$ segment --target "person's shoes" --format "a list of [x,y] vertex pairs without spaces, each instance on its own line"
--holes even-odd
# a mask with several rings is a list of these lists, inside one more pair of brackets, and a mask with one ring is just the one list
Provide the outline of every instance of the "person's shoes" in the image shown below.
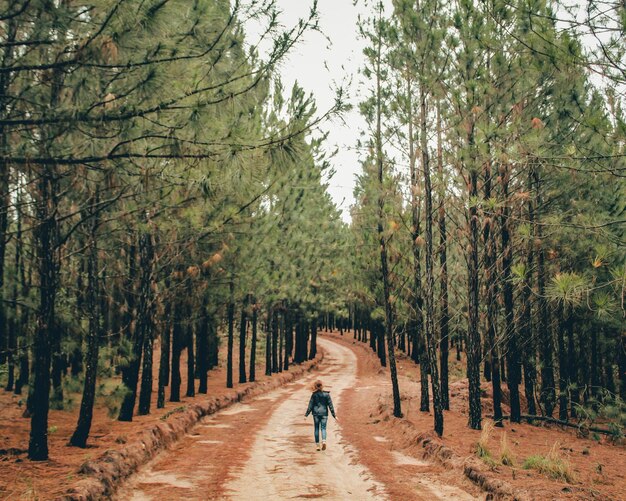
[[322,450],[326,450],[326,442],[323,442],[322,445]]
[[316,446],[317,451],[320,451],[321,450],[320,445],[321,444],[317,443]]

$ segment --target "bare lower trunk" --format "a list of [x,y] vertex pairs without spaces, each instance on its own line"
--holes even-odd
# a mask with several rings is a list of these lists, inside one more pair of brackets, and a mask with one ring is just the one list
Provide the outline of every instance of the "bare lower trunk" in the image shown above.
[[284,359],[283,364],[284,370],[288,370],[290,361],[289,360],[292,355],[293,349],[293,329],[292,314],[287,304],[285,304],[284,320],[285,324],[285,348]]
[[511,243],[510,232],[511,221],[509,203],[509,183],[510,169],[508,165],[503,165],[503,171],[500,175],[503,195],[503,204],[501,220],[502,264],[502,287],[505,318],[505,338],[507,342],[507,368],[508,376],[507,381],[511,412],[510,420],[514,423],[519,423],[521,419],[521,411],[519,387],[521,380],[521,368],[518,337],[518,333],[515,325],[513,292],[511,278],[511,271],[513,251]]
[[[272,358],[271,360],[272,348],[271,346],[272,342],[272,334],[271,336],[272,328],[273,310],[274,309],[270,308],[267,315],[266,332],[265,360],[265,375],[269,377],[272,373]],[[297,339],[299,342],[299,338],[297,335]],[[297,358],[295,362],[298,362]]]
[[[495,214],[491,212],[486,214],[483,231],[485,280],[486,291],[487,325],[487,355],[489,370],[489,379],[492,384],[494,419],[496,426],[502,426],[502,419],[500,365],[497,337],[497,302],[496,279],[496,251],[494,237]],[[492,196],[492,179],[491,161],[489,160],[485,163],[484,184],[484,199],[489,200]]]
[[58,280],[57,267],[55,255],[57,251],[55,240],[57,224],[54,207],[55,200],[54,191],[54,174],[50,168],[45,167],[40,177],[38,191],[41,197],[37,204],[37,214],[39,224],[35,231],[35,237],[37,248],[37,254],[39,282],[39,308],[37,314],[37,324],[33,352],[33,387],[31,392],[29,410],[31,414],[31,426],[29,443],[28,456],[31,460],[48,460],[48,445],[47,440],[50,385],[50,371],[51,363],[50,348],[51,331],[55,322],[55,304]]
[[245,352],[246,354],[247,321],[246,310],[248,303],[248,297],[242,304],[240,320],[239,347],[239,383],[247,383]]
[[257,338],[257,309],[256,304],[253,307],[251,323],[252,325],[252,333],[250,355],[249,380],[250,382],[254,382],[256,378],[256,366],[255,368],[256,360]]
[[553,336],[550,319],[550,311],[547,303],[545,291],[546,277],[545,254],[543,240],[542,227],[539,220],[539,210],[542,206],[542,194],[539,169],[534,171],[536,209],[535,214],[535,229],[536,241],[538,246],[537,255],[537,298],[539,318],[537,331],[540,340],[541,358],[541,392],[540,399],[545,415],[552,416],[556,402],[553,345]]
[[560,308],[561,314],[558,323],[558,333],[557,337],[558,345],[559,371],[559,419],[564,420],[568,420],[568,405],[569,401],[567,384],[569,379],[567,359],[565,344],[565,333],[569,332],[572,319],[569,307],[566,308],[562,306]]
[[94,214],[91,214],[92,218],[91,229],[88,247],[89,251],[87,268],[88,280],[86,295],[86,310],[89,324],[87,346],[87,355],[85,363],[85,377],[82,398],[77,426],[68,444],[78,447],[86,447],[87,440],[91,426],[95,399],[97,372],[98,368],[98,360],[100,337],[100,316],[98,296],[99,292],[98,267],[98,251],[96,243],[96,234],[98,226],[98,221]]
[[196,333],[198,350],[197,351],[197,372],[199,381],[198,394],[206,394],[208,390],[208,373],[210,361],[209,356],[209,323],[208,300],[208,293],[205,291],[202,298],[200,316],[197,323]]
[[317,319],[318,318],[314,317],[311,323],[311,338],[309,358],[311,360],[315,358],[317,354]]
[[278,312],[275,308],[273,311],[273,316],[271,322],[271,328],[272,346],[271,355],[272,373],[276,373],[279,372],[279,325]]
[[[140,274],[139,287],[137,293],[138,300],[137,305],[137,316],[134,328],[131,332],[132,357],[128,365],[122,369],[122,381],[128,390],[121,405],[118,420],[123,421],[132,421],[134,409],[137,397],[137,387],[146,337],[151,335],[150,331],[151,317],[151,289],[153,250],[150,233],[145,232],[140,235],[139,242],[139,262]],[[135,266],[134,258],[131,262],[131,268]],[[135,276],[133,271],[130,276]],[[151,381],[151,372],[149,376]]]
[[230,291],[227,315],[228,317],[228,329],[227,352],[227,375],[226,388],[233,388],[233,351],[234,329],[234,311],[235,307],[234,300],[234,284],[232,274],[231,275],[229,286]]
[[[470,251],[468,258],[468,309],[469,313],[468,324],[468,332],[466,348],[467,358],[467,372],[469,383],[469,426],[473,429],[481,429],[482,415],[480,397],[480,363],[481,345],[479,331],[479,285],[478,244],[478,221],[477,208],[475,204],[478,197],[478,174],[473,168],[470,172],[470,190],[469,195],[470,199],[469,218]],[[469,142],[471,148],[473,148],[473,133]]]
[[[187,350],[187,385],[186,396],[191,397],[195,396],[195,367],[194,363],[195,359],[194,352],[194,322],[190,321],[193,315],[192,303],[189,303],[188,308],[186,336]],[[188,285],[188,297],[192,298],[192,289],[191,285]]]
[[170,399],[171,402],[180,402],[180,390],[181,382],[180,361],[183,341],[182,318],[182,299],[178,297],[173,297],[173,314],[171,340],[172,349],[171,370]]
[[[165,313],[162,318],[160,332],[160,340],[161,346],[159,366],[158,386],[157,397],[157,408],[163,408],[165,405],[165,387],[169,385],[171,339],[170,335],[171,327],[171,322],[170,317],[172,308],[171,307],[171,300],[168,300],[165,305]],[[169,279],[166,282],[166,289],[169,289]]]
[[[533,238],[531,238],[527,248],[525,268],[526,272],[524,278],[522,295],[522,310],[520,322],[520,339],[525,341],[523,353],[524,385],[524,389],[529,415],[536,415],[535,388],[537,372],[536,369],[536,344],[532,321],[532,308],[531,299],[533,283],[532,279],[533,275],[532,272],[534,264],[534,245]],[[534,206],[532,197],[528,204],[528,216],[531,232],[531,236],[534,237]],[[532,190],[532,170],[531,168],[528,179],[528,188],[529,194]]]

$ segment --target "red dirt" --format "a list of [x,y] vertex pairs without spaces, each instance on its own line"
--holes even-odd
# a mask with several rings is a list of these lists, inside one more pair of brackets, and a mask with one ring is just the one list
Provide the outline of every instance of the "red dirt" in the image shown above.
[[[194,488],[202,493],[202,499],[211,500],[225,499],[225,483],[236,474],[249,458],[249,452],[258,432],[270,418],[277,404],[275,399],[255,398],[252,402],[254,406],[254,414],[247,413],[248,404],[236,404],[231,408],[232,414],[221,412],[214,417],[206,417],[182,439],[141,469],[114,495],[114,499],[122,501],[130,499],[195,499],[189,492],[190,482],[193,478]],[[289,385],[290,390],[302,387],[307,383],[298,382]]]
[[[135,416],[130,423],[120,422],[108,416],[108,411],[101,401],[96,403],[90,437],[86,449],[68,447],[67,443],[76,425],[79,410],[80,394],[71,395],[77,402],[71,410],[51,410],[49,417],[49,440],[50,460],[42,462],[31,462],[27,458],[30,419],[22,418],[23,406],[19,402],[26,397],[0,391],[0,499],[14,500],[53,499],[62,495],[82,477],[77,472],[83,464],[100,456],[106,451],[119,449],[136,441],[146,429],[163,422],[161,418],[167,413],[177,408],[203,402],[210,398],[229,396],[240,390],[250,387],[251,383],[239,385],[235,382],[235,389],[225,389],[226,371],[222,360],[219,367],[209,372],[208,393],[191,398],[183,396],[186,390],[186,354],[181,355],[181,402],[168,402],[170,388],[166,388],[166,405],[164,409],[156,409],[157,391],[153,391],[151,414],[146,416]],[[271,378],[264,376],[263,355],[259,353],[257,357],[257,382],[263,383]],[[158,348],[155,352],[154,382],[156,387],[159,353]],[[236,382],[238,362],[235,352],[234,377]],[[220,355],[226,355],[222,349]]]
[[[311,417],[306,422],[303,418],[313,381],[320,377],[329,382],[332,377],[343,378],[350,372],[348,366],[338,361],[340,351],[351,352],[332,343],[331,351],[327,353],[325,342],[321,341],[319,346],[324,352],[323,368],[305,376],[303,380],[249,401],[244,405],[237,404],[204,420],[172,450],[165,451],[131,477],[121,488],[114,498],[121,500],[172,499],[184,498],[190,500],[221,499],[258,499],[262,496],[268,499],[283,499],[292,497],[283,490],[294,491],[296,497],[331,494],[329,479],[330,471],[317,476],[313,470],[332,464],[334,471],[341,463],[348,464],[346,457],[341,455],[342,448],[336,445],[339,431],[333,429],[329,449],[324,456],[314,451],[311,439]],[[357,488],[364,486],[356,471]],[[349,480],[343,475],[340,482],[343,487]]]
[[[463,367],[451,357],[451,411],[445,411],[445,430],[443,440],[432,437],[432,414],[419,412],[419,367],[402,354],[397,357],[404,419],[393,419],[389,377],[367,345],[353,341],[351,333],[344,336],[322,333],[352,350],[357,358],[356,384],[352,383],[340,395],[338,410],[340,430],[329,426],[330,455],[344,463],[347,459],[367,473],[363,480],[383,487],[385,492],[373,490],[375,497],[403,500],[446,499],[484,499],[485,493],[462,473],[470,466],[483,483],[499,484],[500,492],[508,491],[516,495],[497,498],[545,499],[626,499],[626,448],[577,437],[575,431],[552,426],[510,425],[494,430],[488,442],[489,451],[498,460],[502,435],[505,431],[516,467],[500,466],[491,471],[473,452],[481,433],[467,428],[467,383],[462,377]],[[278,481],[283,473],[281,462],[292,460],[289,474],[300,474],[297,485],[327,471],[322,456],[317,456],[304,434],[307,423],[291,422],[299,400],[288,409],[278,410],[282,399],[273,394],[252,400],[246,405],[239,404],[207,418],[136,474],[122,488],[117,499],[149,499],[181,497],[188,499],[222,499],[232,495],[241,497],[243,491],[235,487],[242,471],[258,460],[269,467],[274,463],[273,481],[266,479],[263,467],[250,472],[272,488],[272,481],[289,490],[289,481]],[[134,442],[146,428],[162,422],[159,417],[177,407],[207,400],[205,395],[171,404],[149,416],[137,417],[133,423],[120,423],[109,418],[101,404],[96,410],[91,448],[83,450],[65,446],[75,424],[78,406],[72,411],[51,411],[50,425],[58,427],[50,437],[51,461],[33,464],[26,459],[24,451],[0,455],[0,499],[49,499],[61,495],[78,480],[77,471],[82,464],[101,455],[106,449],[120,449],[120,441]],[[29,420],[22,418],[14,397],[2,393],[0,400],[2,407],[0,449],[27,449]],[[547,454],[555,442],[559,442],[561,454],[571,463],[577,481],[571,484],[550,479],[537,472],[521,469],[523,460],[533,454]],[[263,434],[270,427],[276,435],[276,416],[286,414],[286,438],[277,450]],[[230,395],[224,387],[225,371],[220,367],[209,374],[209,397]],[[333,497],[332,489],[337,484],[318,484],[297,492],[297,497]],[[343,377],[331,360],[321,366],[321,372]],[[300,394],[303,383],[289,384],[288,395]],[[444,460],[428,457],[428,450],[437,450]],[[489,412],[488,389],[485,383],[484,409]],[[333,438],[341,439],[337,446],[332,443]]]
[[[442,468],[414,461],[410,464],[398,464],[398,459],[406,463],[407,456],[396,457],[387,447],[381,446],[371,434],[363,435],[357,442],[352,439],[358,421],[346,399],[350,389],[356,387],[358,362],[355,350],[321,338],[320,343],[325,353],[324,363],[316,371],[305,378],[309,385],[291,384],[277,392],[272,392],[243,406],[236,405],[227,411],[217,413],[202,426],[196,427],[175,449],[164,452],[130,478],[117,494],[116,499],[142,500],[170,498],[194,500],[215,499],[277,499],[307,498],[376,500],[381,499],[425,500],[440,499],[470,500],[476,499],[462,490],[451,487],[453,475],[444,480],[436,475],[437,470],[447,474]],[[340,421],[329,423],[328,450],[316,453],[312,440],[310,422],[301,417],[310,397],[310,385],[318,377],[332,392]],[[361,462],[364,455],[376,458],[371,464],[377,469],[369,468]],[[387,464],[387,474],[378,467]],[[385,386],[378,378],[379,387]]]
[[[358,360],[358,384],[346,392],[344,405],[342,409],[342,421],[350,424],[344,427],[345,437],[357,448],[359,460],[372,471],[375,477],[384,483],[391,500],[423,500],[424,487],[432,491],[432,499],[462,499],[464,492],[469,497],[483,499],[484,495],[478,487],[457,472],[446,469],[442,465],[429,461],[422,461],[421,450],[414,442],[399,429],[394,427],[388,413],[381,415],[380,406],[387,401],[386,395],[392,393],[387,371],[381,368],[379,361],[367,345],[354,342],[350,333],[339,337],[337,333],[327,334],[323,335],[340,341],[356,353]],[[398,453],[407,458],[403,461],[398,461]],[[416,460],[411,465],[410,457]]]
[[[514,459],[514,467],[498,465],[493,471],[485,464],[483,469],[487,478],[506,481],[520,497],[531,499],[613,499],[617,500],[626,499],[626,448],[622,445],[613,445],[606,438],[596,441],[590,438],[578,438],[575,430],[552,425],[513,424],[506,422],[504,427],[494,429],[487,444],[495,460],[500,456],[502,435],[506,433],[508,445]],[[368,390],[366,399],[362,392],[352,391],[348,407],[353,415],[351,422],[355,424],[353,440],[358,441],[358,434],[373,434],[384,435],[394,447],[411,456],[422,457],[424,450],[415,444],[415,435],[406,430],[428,433],[433,429],[433,415],[419,411],[419,367],[401,353],[397,362],[404,418],[400,420],[391,417],[392,402],[390,386],[384,392]],[[467,379],[461,379],[450,383],[451,411],[444,411],[445,429],[441,442],[463,459],[475,458],[474,449],[482,432],[467,428]],[[551,479],[533,470],[520,468],[525,459],[534,454],[547,455],[555,443],[563,458],[570,463],[576,479],[573,484]],[[375,380],[388,382],[388,370],[380,370],[378,360],[367,345],[354,341],[351,333],[342,336],[332,333],[331,337],[342,341],[359,353],[359,376],[361,386],[381,386]],[[375,466],[374,455],[363,457],[364,462],[372,468],[379,468],[382,476],[390,474],[384,465]],[[484,395],[483,406],[486,415],[490,412],[488,383],[483,382]],[[450,364],[458,375],[459,364],[451,355]]]

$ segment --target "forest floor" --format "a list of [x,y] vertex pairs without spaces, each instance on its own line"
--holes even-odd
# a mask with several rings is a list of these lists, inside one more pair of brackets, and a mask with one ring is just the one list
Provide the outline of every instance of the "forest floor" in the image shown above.
[[[325,356],[318,369],[281,388],[234,405],[202,419],[185,437],[164,450],[122,484],[114,499],[144,501],[164,499],[285,499],[289,498],[423,500],[455,500],[486,499],[486,493],[463,474],[464,468],[477,464],[487,480],[502,484],[520,499],[590,499],[615,500],[626,499],[626,448],[603,439],[578,438],[575,431],[554,426],[505,423],[504,429],[494,428],[484,443],[493,458],[489,465],[476,457],[475,447],[482,434],[467,428],[467,384],[462,363],[450,358],[451,411],[446,411],[444,437],[439,441],[432,432],[432,414],[419,411],[419,367],[401,353],[397,359],[404,419],[391,418],[392,403],[389,376],[369,347],[352,339],[352,334],[322,333],[318,343]],[[29,420],[23,418],[15,397],[0,393],[0,485],[0,499],[51,499],[66,491],[80,476],[76,472],[81,463],[136,437],[147,426],[157,422],[166,411],[208,398],[204,394],[153,412],[152,416],[136,417],[133,423],[119,423],[108,418],[102,404],[97,409],[90,449],[82,450],[64,446],[74,427],[77,410],[51,412],[51,461],[33,464],[26,459]],[[328,450],[319,452],[314,449],[311,417],[304,419],[312,382],[319,377],[331,392],[339,421],[329,420]],[[568,483],[520,466],[531,455],[549,456],[551,450],[560,457],[573,478]],[[220,367],[209,373],[209,397],[228,393],[224,387],[225,371]],[[426,442],[447,448],[459,461],[440,461],[427,454]],[[490,414],[488,383],[483,383],[483,413]],[[499,464],[503,443],[510,452],[512,466]]]

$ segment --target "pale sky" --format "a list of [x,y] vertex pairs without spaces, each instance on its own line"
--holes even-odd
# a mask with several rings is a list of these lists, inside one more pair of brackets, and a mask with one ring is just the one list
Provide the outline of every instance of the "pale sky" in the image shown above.
[[[358,37],[357,18],[359,12],[367,18],[367,9],[361,0],[356,7],[353,0],[318,0],[318,8],[320,15],[320,29],[328,39],[318,33],[309,32],[301,43],[293,49],[286,61],[280,67],[284,87],[287,93],[296,79],[306,91],[312,92],[315,97],[319,112],[323,113],[333,105],[335,96],[334,88],[341,85],[347,88],[346,96],[354,108],[343,115],[343,122],[337,119],[322,128],[330,132],[328,140],[328,151],[338,148],[339,152],[331,161],[336,173],[330,182],[329,191],[338,207],[342,210],[344,219],[349,221],[349,208],[353,201],[353,190],[355,182],[355,174],[360,171],[359,157],[355,149],[360,132],[366,125],[358,112],[359,92],[359,82],[362,78],[357,72],[364,64],[363,48],[365,42]],[[292,27],[301,18],[306,17],[312,4],[312,0],[277,0],[277,5],[282,11],[280,18],[282,24],[287,27]],[[248,34],[253,36],[254,29]]]

